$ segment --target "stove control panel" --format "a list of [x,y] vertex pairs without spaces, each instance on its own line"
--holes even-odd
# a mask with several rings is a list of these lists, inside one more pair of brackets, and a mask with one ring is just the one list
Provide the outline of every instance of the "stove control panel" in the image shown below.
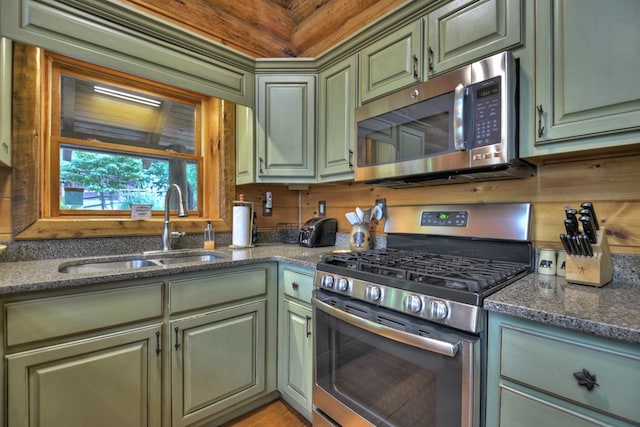
[[451,227],[466,227],[467,225],[469,212],[465,211],[422,211],[420,221],[421,226]]

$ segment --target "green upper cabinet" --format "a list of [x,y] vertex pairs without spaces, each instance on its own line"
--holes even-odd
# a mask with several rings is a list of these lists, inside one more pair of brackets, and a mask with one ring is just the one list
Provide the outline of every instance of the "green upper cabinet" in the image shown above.
[[318,180],[322,182],[353,178],[355,139],[355,120],[357,73],[357,56],[354,55],[319,73],[318,148]]
[[437,74],[472,61],[512,47],[521,43],[521,0],[456,0],[445,4],[424,17],[427,37],[424,47],[424,55],[426,63],[424,67],[424,80],[433,74]]
[[612,3],[595,0],[538,0],[535,4],[535,105],[528,104],[529,114],[533,120],[535,144],[524,145],[520,155],[525,156],[549,154],[633,143],[637,143],[640,129],[640,87],[636,76],[640,65],[640,3],[636,0],[618,0]]
[[253,110],[248,107],[240,105],[236,105],[236,185],[254,183],[255,181],[255,160],[254,117]]
[[257,159],[257,182],[315,182],[315,142],[316,76],[308,74],[299,75],[257,75],[257,97],[256,106],[257,110],[256,133]]
[[160,82],[245,105],[252,105],[254,98],[254,76],[255,60],[213,41],[209,41],[198,35],[165,22],[160,19],[113,0],[83,0],[68,2],[53,2],[37,0],[0,1],[0,29],[3,36],[92,63],[138,75]]
[[11,166],[11,114],[12,92],[12,45],[11,41],[5,38],[0,38],[0,165]]
[[360,53],[360,101],[365,102],[410,85],[420,81],[421,75],[422,53],[422,20],[415,21],[399,29],[377,41],[363,48]]

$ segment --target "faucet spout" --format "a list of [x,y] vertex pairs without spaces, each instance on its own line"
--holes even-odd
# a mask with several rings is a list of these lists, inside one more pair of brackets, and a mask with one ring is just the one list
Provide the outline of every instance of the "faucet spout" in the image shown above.
[[170,221],[170,210],[169,206],[172,193],[175,190],[179,199],[178,216],[180,217],[184,217],[188,216],[180,187],[176,184],[171,184],[168,189],[165,196],[164,221],[162,235],[162,250],[167,251],[171,249],[171,237],[172,237]]

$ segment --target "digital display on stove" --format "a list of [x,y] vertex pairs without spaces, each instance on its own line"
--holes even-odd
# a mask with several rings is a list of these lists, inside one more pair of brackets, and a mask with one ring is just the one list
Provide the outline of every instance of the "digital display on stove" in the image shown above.
[[466,227],[468,219],[468,211],[423,211],[421,215],[420,224],[422,226],[451,227]]

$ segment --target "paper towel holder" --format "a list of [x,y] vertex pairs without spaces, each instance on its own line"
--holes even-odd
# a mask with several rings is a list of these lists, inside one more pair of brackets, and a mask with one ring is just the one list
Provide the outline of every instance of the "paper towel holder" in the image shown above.
[[[235,200],[231,202],[233,206],[245,206],[249,207],[249,215],[247,227],[248,228],[247,233],[249,244],[247,245],[237,245],[231,244],[229,247],[233,249],[243,249],[250,248],[255,246],[252,242],[253,221],[254,209],[254,202],[250,202],[242,200]],[[237,226],[234,222],[233,227]]]

